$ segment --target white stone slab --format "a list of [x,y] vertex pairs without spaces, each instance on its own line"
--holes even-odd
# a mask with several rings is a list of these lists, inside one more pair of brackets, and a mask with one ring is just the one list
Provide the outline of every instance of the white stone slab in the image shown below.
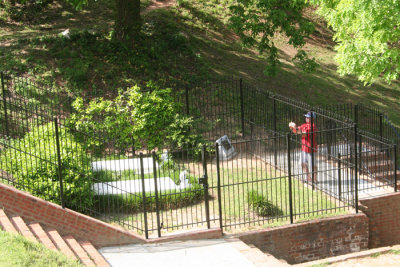
[[[140,173],[141,166],[140,165],[140,159],[138,158],[134,158],[130,159],[112,160],[92,162],[92,170],[95,171],[100,171],[104,170],[113,171],[134,170],[138,173]],[[145,157],[147,158],[143,158],[143,170],[145,174],[154,172],[153,171],[153,158],[151,157]],[[158,164],[156,161],[156,167],[158,170]]]
[[[117,195],[129,193],[141,193],[143,189],[142,185],[142,181],[141,179],[135,180],[117,181],[111,182],[97,183],[93,185],[93,191],[98,195]],[[191,187],[191,185],[186,179],[186,182],[182,182],[178,185],[175,184],[173,180],[169,177],[161,177],[157,179],[157,187],[158,191],[176,190],[180,190]],[[144,179],[145,192],[155,192],[155,182],[154,178]]]

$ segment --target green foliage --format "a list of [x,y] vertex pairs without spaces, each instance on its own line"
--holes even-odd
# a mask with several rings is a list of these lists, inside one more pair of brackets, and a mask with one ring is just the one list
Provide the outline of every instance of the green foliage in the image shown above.
[[[126,213],[134,213],[143,211],[143,194],[124,194],[122,195],[105,195],[95,196],[95,198],[99,208],[99,212],[106,212],[108,211]],[[160,210],[171,210],[198,204],[204,200],[204,190],[198,185],[193,186],[195,187],[179,190],[170,190],[159,195],[159,206]],[[146,211],[156,211],[156,207],[155,194],[154,193],[146,193]]]
[[[170,89],[160,89],[149,84],[147,88],[148,92],[142,92],[138,86],[131,87],[126,92],[120,92],[118,96],[113,101],[100,98],[90,101],[88,105],[85,105],[82,98],[78,98],[73,104],[76,113],[71,116],[70,122],[78,131],[83,132],[86,136],[80,136],[80,138],[89,139],[86,143],[88,149],[97,155],[101,155],[108,143],[112,142],[116,148],[123,152],[134,144],[135,149],[146,147],[150,150],[157,147],[160,148],[167,145],[171,147],[175,147],[185,145],[194,145],[202,139],[199,136],[191,133],[192,118],[177,114],[180,107],[175,101]],[[100,134],[103,138],[88,138],[86,135],[93,136],[93,133]]]
[[280,216],[284,215],[283,211],[268,200],[266,196],[258,192],[258,191],[251,190],[247,192],[248,196],[248,202],[249,204],[258,215],[263,216],[273,217]]
[[7,16],[11,19],[17,21],[22,21],[26,23],[31,23],[36,20],[40,19],[40,12],[48,6],[54,0],[0,0],[0,8],[3,8]]
[[309,0],[311,3],[319,6],[319,13],[324,17],[335,32],[334,38],[338,44],[336,47],[337,52],[336,59],[339,64],[339,71],[342,75],[347,74],[356,74],[360,80],[366,83],[371,83],[381,76],[388,82],[397,80],[400,70],[400,49],[399,45],[400,37],[400,18],[399,14],[400,6],[400,2],[396,0],[373,1],[357,0],[350,1],[346,0]]
[[[22,138],[9,141],[9,149],[3,151],[0,155],[0,159],[3,164],[3,170],[11,173],[16,180],[16,188],[26,190],[36,196],[55,203],[60,204],[60,186],[58,174],[57,154],[55,128],[53,122],[42,126],[32,126],[32,130]],[[92,183],[91,179],[92,173],[90,166],[90,160],[80,144],[76,142],[73,136],[68,132],[66,128],[60,128],[61,174],[63,180],[64,198],[67,207],[78,211],[84,211],[84,208],[90,208],[93,203],[92,197],[93,193],[91,189]],[[16,151],[21,151],[21,153],[16,153]]]
[[52,267],[56,267],[60,266],[67,267],[74,267],[83,266],[79,262],[71,260],[65,255],[60,252],[53,251],[47,248],[42,244],[30,241],[21,235],[12,234],[4,231],[0,231],[0,266],[20,266],[41,267],[45,266]]
[[[265,71],[266,75],[271,76],[276,74],[279,62],[278,55],[278,49],[275,45],[273,39],[278,32],[284,34],[288,37],[288,44],[297,49],[305,46],[305,37],[309,36],[314,31],[314,27],[312,23],[304,18],[302,14],[303,10],[309,5],[303,0],[238,0],[236,4],[229,7],[233,14],[230,20],[230,27],[238,34],[242,41],[244,46],[252,47],[256,47],[261,54],[267,53],[267,65]],[[301,58],[306,63],[314,60],[308,59],[306,54],[302,51]],[[306,64],[309,71],[315,68],[315,64]]]
[[[159,205],[160,210],[169,210],[176,209],[200,203],[204,200],[204,190],[195,177],[189,175],[188,177],[191,187],[182,189],[167,190],[158,193]],[[143,196],[140,192],[135,194],[104,195],[95,196],[100,211],[107,211],[127,213],[136,212],[143,212]],[[154,192],[146,192],[146,211],[156,211],[156,201]],[[154,178],[145,178],[149,180]]]

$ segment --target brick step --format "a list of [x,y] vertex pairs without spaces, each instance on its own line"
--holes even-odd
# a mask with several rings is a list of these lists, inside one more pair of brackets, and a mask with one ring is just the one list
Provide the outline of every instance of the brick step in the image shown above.
[[39,241],[45,246],[50,249],[54,251],[59,251],[43,229],[41,225],[38,223],[30,223],[29,226],[31,230]]
[[11,218],[11,220],[17,230],[25,237],[31,241],[35,242],[39,242],[38,241],[30,229],[22,218],[18,216],[15,216]]
[[88,241],[82,241],[78,243],[84,248],[84,249],[90,257],[98,267],[109,267],[110,265],[92,244]]
[[78,259],[74,253],[58,232],[57,230],[51,228],[46,231],[47,234],[59,250],[63,253],[69,257],[74,260],[78,260]]
[[6,214],[3,209],[0,209],[0,224],[3,230],[7,232],[14,233],[18,234],[18,232],[11,222]]
[[86,266],[95,266],[94,262],[90,259],[88,255],[82,246],[76,241],[74,237],[70,236],[63,237],[65,241],[74,252],[75,254],[82,263]]

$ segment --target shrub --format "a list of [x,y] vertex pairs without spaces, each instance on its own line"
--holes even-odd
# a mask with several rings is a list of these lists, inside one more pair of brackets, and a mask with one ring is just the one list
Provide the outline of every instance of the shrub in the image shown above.
[[248,191],[248,203],[259,216],[266,216],[270,217],[277,216],[281,216],[284,214],[283,211],[276,206],[267,199],[267,197],[261,194],[257,191]]
[[[192,180],[192,187],[179,190],[169,190],[158,193],[159,205],[160,210],[169,210],[176,209],[196,204],[202,202],[204,199],[204,191],[203,187]],[[107,195],[100,195],[95,197],[98,204],[98,208],[100,212],[109,212],[134,213],[143,211],[143,196],[140,192],[135,194]],[[146,192],[146,211],[156,211],[156,201],[154,192]]]
[[[60,186],[58,172],[56,140],[54,123],[49,123],[41,126],[33,126],[30,131],[21,139],[10,140],[8,144],[9,148],[1,152],[0,159],[4,171],[11,173],[16,181],[16,188],[28,191],[36,196],[55,203],[60,204]],[[67,207],[78,211],[82,211],[86,208],[90,209],[93,204],[92,180],[91,182],[92,173],[89,159],[82,147],[67,130],[66,128],[60,128],[61,172],[63,181],[64,197],[65,203]]]
[[[150,150],[156,148],[161,148],[168,145],[174,147],[181,146],[185,144],[196,145],[194,144],[202,141],[201,137],[191,132],[193,119],[177,114],[180,107],[175,101],[171,93],[171,89],[160,89],[151,85],[147,89],[152,91],[146,92],[141,92],[140,88],[136,86],[129,89],[125,92],[120,92],[118,97],[113,100],[105,100],[102,98],[98,98],[91,101],[86,105],[82,98],[78,98],[73,104],[76,113],[71,116],[70,123],[78,130],[86,134],[85,137],[79,135],[79,138],[85,138],[89,150],[100,156],[106,147],[108,143],[112,143],[121,153],[134,145],[136,150],[145,147]],[[87,140],[87,136],[93,136],[93,133],[101,134],[103,141],[93,138]]]

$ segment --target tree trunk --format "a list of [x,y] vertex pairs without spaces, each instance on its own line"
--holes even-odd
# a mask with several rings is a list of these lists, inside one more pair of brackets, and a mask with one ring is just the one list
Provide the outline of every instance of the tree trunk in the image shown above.
[[127,42],[133,41],[139,33],[141,28],[140,7],[140,0],[116,0],[117,16],[115,22],[115,36],[118,40],[122,41]]

